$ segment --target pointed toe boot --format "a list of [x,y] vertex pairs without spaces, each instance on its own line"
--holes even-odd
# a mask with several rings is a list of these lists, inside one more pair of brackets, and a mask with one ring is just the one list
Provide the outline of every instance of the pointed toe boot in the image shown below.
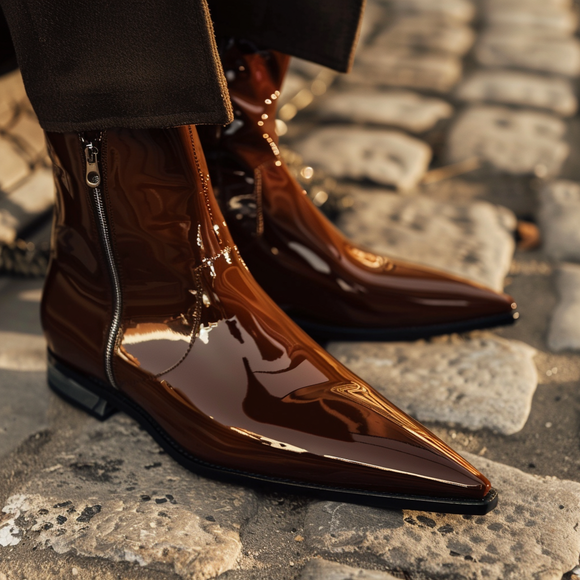
[[221,56],[234,108],[235,119],[227,128],[202,127],[200,132],[217,196],[233,236],[248,267],[264,290],[300,325],[318,339],[402,340],[483,328],[512,323],[518,316],[513,298],[472,282],[425,267],[378,255],[349,241],[317,210],[281,159],[275,129],[276,104],[289,59],[284,55],[271,51],[256,51],[242,43],[231,43]]
[[429,431],[395,407],[327,353],[280,310],[255,281],[239,255],[213,194],[195,126],[160,130],[112,130],[99,134],[48,134],[49,151],[53,161],[57,192],[51,261],[42,302],[42,319],[49,350],[48,384],[57,394],[102,420],[120,409],[138,421],[174,459],[201,475],[239,483],[385,507],[484,514],[495,506],[498,497],[486,478]]

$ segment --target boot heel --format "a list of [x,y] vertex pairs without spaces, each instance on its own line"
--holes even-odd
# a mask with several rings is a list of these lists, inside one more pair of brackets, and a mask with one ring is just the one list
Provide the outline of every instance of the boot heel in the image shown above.
[[64,368],[49,355],[48,368],[48,383],[50,388],[56,393],[68,402],[80,408],[94,417],[102,421],[106,420],[117,411],[110,403],[93,392],[83,384],[87,381],[81,377],[76,373]]

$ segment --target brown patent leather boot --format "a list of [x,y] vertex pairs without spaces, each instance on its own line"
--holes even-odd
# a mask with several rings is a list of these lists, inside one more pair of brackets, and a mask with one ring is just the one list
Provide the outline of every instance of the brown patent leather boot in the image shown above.
[[289,58],[273,51],[244,52],[244,43],[230,44],[222,57],[236,119],[226,128],[202,127],[200,132],[216,194],[234,238],[246,263],[260,285],[302,327],[318,338],[397,340],[423,337],[450,332],[458,332],[512,323],[516,316],[514,299],[477,284],[431,269],[378,255],[349,241],[315,208],[280,157],[275,129],[276,103]]
[[344,500],[382,506],[483,514],[494,507],[498,497],[486,478],[431,433],[395,407],[333,358],[300,329],[270,299],[251,276],[239,255],[214,197],[195,126],[158,130],[111,130],[98,135],[48,134],[49,150],[54,163],[57,197],[53,234],[53,251],[42,304],[42,320],[49,347],[49,385],[60,395],[101,419],[120,408],[139,422],[173,458],[197,473],[222,479]]

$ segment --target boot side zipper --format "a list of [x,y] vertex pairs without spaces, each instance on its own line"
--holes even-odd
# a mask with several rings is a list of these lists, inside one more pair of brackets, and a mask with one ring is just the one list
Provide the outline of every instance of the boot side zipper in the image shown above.
[[106,263],[109,271],[113,293],[113,313],[106,342],[105,355],[105,369],[106,375],[111,385],[118,389],[113,372],[113,359],[121,322],[122,298],[121,284],[114,257],[109,226],[101,187],[101,174],[99,162],[99,150],[102,140],[102,133],[97,140],[93,141],[86,140],[80,135],[81,144],[83,144],[86,163],[85,181],[91,191],[96,219]]

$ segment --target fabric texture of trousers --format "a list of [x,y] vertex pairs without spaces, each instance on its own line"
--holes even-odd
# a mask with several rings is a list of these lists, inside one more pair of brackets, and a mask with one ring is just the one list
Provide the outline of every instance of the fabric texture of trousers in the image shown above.
[[226,124],[232,121],[232,111],[225,79],[216,46],[216,35],[244,38],[259,45],[300,57],[340,71],[349,70],[365,0],[208,0],[81,0],[63,0],[52,2],[41,0],[0,0],[11,34],[28,95],[43,128],[55,132],[78,131],[116,127],[137,128],[155,128],[189,124]]

